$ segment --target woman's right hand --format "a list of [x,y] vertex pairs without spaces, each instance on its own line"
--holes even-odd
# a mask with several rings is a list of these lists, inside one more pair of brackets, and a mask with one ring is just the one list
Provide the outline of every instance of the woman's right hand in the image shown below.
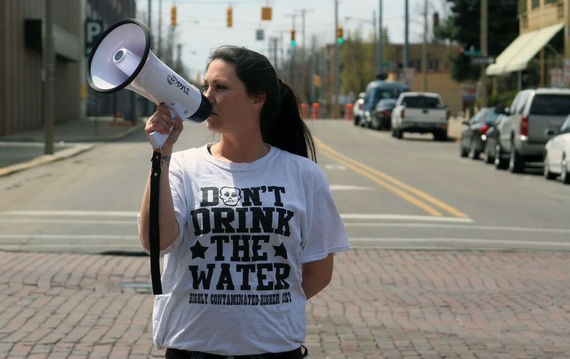
[[[181,118],[179,117],[172,119],[171,115],[171,111],[165,104],[159,104],[156,111],[148,118],[145,127],[145,132],[148,138],[149,134],[155,131],[157,131],[163,134],[170,134],[166,141],[164,143],[161,148],[161,153],[171,153],[174,145],[183,129],[183,124]],[[172,132],[169,131],[172,126]]]

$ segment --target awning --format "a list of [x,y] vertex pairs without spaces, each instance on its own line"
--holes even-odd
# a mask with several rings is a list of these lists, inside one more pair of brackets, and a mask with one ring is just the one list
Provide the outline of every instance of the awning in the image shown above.
[[528,63],[564,26],[564,24],[557,24],[518,36],[496,59],[495,63],[488,66],[485,73],[490,76],[500,75],[523,70],[527,68]]

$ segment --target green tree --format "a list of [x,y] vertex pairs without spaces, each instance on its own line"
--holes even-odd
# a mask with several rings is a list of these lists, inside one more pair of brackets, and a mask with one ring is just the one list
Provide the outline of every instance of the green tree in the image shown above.
[[[374,34],[369,34],[369,40],[364,40],[362,35],[358,29],[346,35],[344,43],[340,47],[340,67],[341,65],[340,80],[342,85],[343,93],[350,93],[357,95],[365,90],[368,83],[376,78],[377,66],[376,60],[375,45],[373,42]],[[387,29],[383,29],[383,58],[388,57],[388,34]]]
[[[481,0],[446,0],[450,6],[450,14],[435,30],[435,34],[438,39],[445,39],[455,41],[461,45],[465,50],[473,49],[480,50],[480,34]],[[488,0],[488,56],[498,56],[518,35],[518,0]],[[480,67],[470,65],[470,57],[461,54],[448,56],[452,64],[452,77],[458,82],[477,79],[480,74]]]

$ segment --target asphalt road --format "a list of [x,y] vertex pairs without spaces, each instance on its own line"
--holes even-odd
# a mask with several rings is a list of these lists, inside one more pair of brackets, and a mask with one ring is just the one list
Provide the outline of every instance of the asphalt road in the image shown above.
[[[546,181],[537,168],[519,176],[497,170],[481,161],[460,158],[457,142],[434,142],[429,135],[405,135],[403,140],[394,139],[387,133],[354,127],[350,121],[321,121],[308,122],[318,142],[318,162],[327,174],[339,211],[343,217],[353,248],[460,249],[513,249],[570,250],[570,225],[566,219],[570,205],[570,188],[557,181]],[[140,252],[136,235],[136,215],[150,164],[151,150],[142,133],[137,133],[120,142],[97,144],[94,149],[73,158],[38,167],[0,179],[0,250],[14,250],[89,253],[120,252]],[[216,139],[202,125],[187,123],[177,149],[196,146]]]

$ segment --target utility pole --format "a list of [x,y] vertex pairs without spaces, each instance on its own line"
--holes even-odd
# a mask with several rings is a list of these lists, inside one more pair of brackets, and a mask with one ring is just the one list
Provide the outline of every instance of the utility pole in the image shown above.
[[335,0],[335,15],[334,38],[334,100],[333,102],[334,106],[333,113],[335,118],[340,118],[339,104],[340,106],[339,99],[339,89],[340,85],[339,74],[340,70],[339,69],[340,65],[339,64],[339,44],[337,40],[338,18],[338,0]]
[[[162,54],[161,53],[161,48],[162,43],[161,38],[162,38],[161,34],[162,24],[162,0],[159,0],[159,8],[158,15],[159,13],[158,20],[158,45],[156,49],[158,55]],[[150,23],[149,21],[149,25],[150,27]]]
[[[290,78],[289,83],[291,87],[296,88],[296,84],[294,72],[295,66],[296,50],[296,46],[292,46],[291,52],[290,69]],[[285,15],[292,17],[292,29],[295,29],[296,18],[297,14],[294,13],[292,14]]]
[[302,23],[302,39],[303,37],[302,44],[302,55],[301,78],[301,103],[307,103],[306,88],[306,58],[305,37],[306,39],[305,26],[306,12],[311,10],[307,10],[305,8],[301,9]]
[[151,11],[152,13],[151,4],[151,0],[148,0],[148,17],[147,24],[150,30],[151,26]]
[[382,0],[379,0],[379,5],[378,26],[378,42],[377,49],[378,65],[377,63],[378,69],[378,73],[380,76],[383,72],[382,66],[383,62],[383,41],[382,20],[382,10],[383,12],[382,5]]
[[45,139],[44,154],[54,154],[54,88],[55,56],[54,49],[53,26],[53,4],[52,0],[45,0],[45,18],[43,60],[44,87],[43,96],[44,126],[44,137]]
[[407,69],[409,61],[409,53],[408,49],[409,45],[409,5],[408,0],[405,0],[405,30],[403,54],[403,69]]
[[427,93],[427,44],[428,22],[428,5],[427,0],[424,0],[424,29],[422,49],[422,63],[423,87],[423,91]]
[[[485,59],[488,55],[488,44],[487,40],[488,34],[488,0],[481,0],[481,9],[480,38],[481,56]],[[481,64],[480,81],[481,84],[480,89],[480,100],[481,107],[487,107],[487,89],[486,84],[487,80],[486,73],[486,66]]]

